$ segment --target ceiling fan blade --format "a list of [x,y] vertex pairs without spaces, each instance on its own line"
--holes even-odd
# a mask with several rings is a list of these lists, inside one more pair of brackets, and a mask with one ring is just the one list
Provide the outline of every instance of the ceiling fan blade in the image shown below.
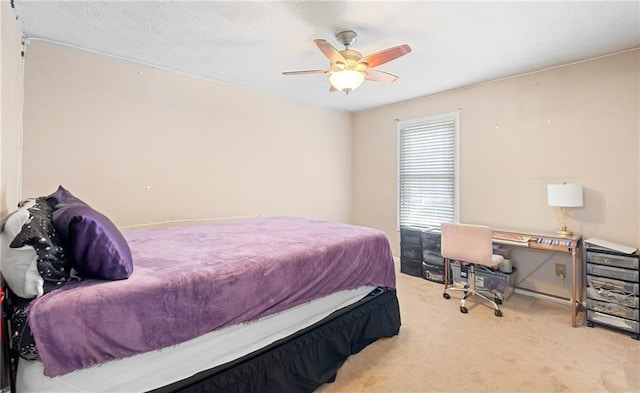
[[334,47],[327,41],[323,39],[314,39],[314,42],[327,58],[334,64],[340,62],[345,63],[346,61],[342,54]]
[[398,77],[395,75],[385,72],[377,70],[372,70],[370,69],[366,71],[366,75],[365,79],[368,80],[387,83],[393,83]]
[[392,48],[388,48],[370,55],[364,57],[360,59],[358,63],[367,63],[369,68],[373,68],[407,54],[411,52],[411,48],[408,44],[403,44]]
[[330,71],[324,70],[306,70],[302,71],[294,71],[282,72],[283,75],[293,75],[312,74],[325,74],[329,72]]

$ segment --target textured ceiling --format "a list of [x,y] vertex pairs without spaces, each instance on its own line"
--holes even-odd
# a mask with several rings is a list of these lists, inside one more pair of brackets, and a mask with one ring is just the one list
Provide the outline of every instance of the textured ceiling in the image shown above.
[[[26,39],[42,39],[244,87],[282,97],[348,111],[359,111],[453,89],[613,53],[640,46],[640,2],[597,1],[525,2],[455,2],[267,1],[34,1],[14,0],[15,12]],[[344,48],[335,40],[334,33],[347,29],[355,30],[360,37],[352,47],[365,55],[406,42],[414,49],[410,54],[376,68],[400,76],[394,84],[367,81],[350,95],[329,91],[328,77],[324,74],[284,76],[283,71],[328,68],[328,62],[313,42],[313,38],[324,38],[340,50]]]

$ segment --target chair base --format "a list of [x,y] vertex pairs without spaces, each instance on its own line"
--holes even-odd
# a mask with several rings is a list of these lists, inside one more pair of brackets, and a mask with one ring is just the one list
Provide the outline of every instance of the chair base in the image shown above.
[[463,288],[448,287],[446,283],[443,295],[444,299],[450,299],[449,291],[461,291],[465,293],[460,302],[460,309],[461,313],[468,313],[468,310],[466,306],[466,300],[475,295],[489,303],[494,307],[494,315],[497,317],[502,317],[503,315],[499,307],[502,302],[497,296],[493,300],[486,296],[475,288],[475,273],[473,265],[470,265],[470,268],[468,276],[468,282],[471,283]]

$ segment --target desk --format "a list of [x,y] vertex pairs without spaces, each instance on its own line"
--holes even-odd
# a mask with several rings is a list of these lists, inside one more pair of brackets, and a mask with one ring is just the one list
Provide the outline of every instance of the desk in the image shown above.
[[571,290],[571,319],[572,327],[577,327],[577,314],[580,310],[584,293],[584,289],[582,283],[584,272],[582,261],[582,252],[577,252],[583,247],[582,242],[582,237],[579,233],[571,236],[562,236],[554,234],[545,234],[514,230],[493,229],[493,243],[499,244],[558,252],[571,253],[571,271],[572,275]]

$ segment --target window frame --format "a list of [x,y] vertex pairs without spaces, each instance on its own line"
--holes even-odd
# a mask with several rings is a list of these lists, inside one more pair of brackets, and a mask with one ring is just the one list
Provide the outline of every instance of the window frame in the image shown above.
[[[397,224],[398,231],[401,226],[401,181],[402,175],[401,162],[402,158],[401,153],[401,134],[403,129],[433,123],[439,122],[453,118],[454,124],[454,145],[453,149],[454,173],[453,177],[454,197],[454,212],[451,222],[459,222],[460,212],[460,111],[449,112],[420,118],[400,121],[397,122],[397,182],[396,180],[397,190],[396,194],[397,196]],[[434,226],[428,224],[423,225]]]

